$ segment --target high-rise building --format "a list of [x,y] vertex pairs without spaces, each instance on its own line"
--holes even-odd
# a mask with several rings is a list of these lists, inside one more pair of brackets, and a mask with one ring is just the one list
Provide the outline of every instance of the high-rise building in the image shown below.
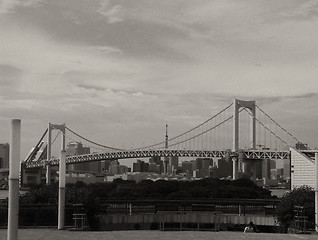
[[209,158],[198,158],[195,160],[195,164],[194,171],[196,171],[196,177],[199,178],[206,178],[211,177],[210,171],[212,166],[213,166],[213,159]]
[[108,160],[103,160],[105,161],[101,161],[101,172],[108,172],[109,170],[110,162],[112,161]]
[[113,175],[118,174],[123,174],[127,172],[128,172],[128,167],[124,165],[120,165],[119,161],[117,159],[110,162],[109,169],[109,173]]
[[[164,171],[164,166],[163,161],[162,161],[160,156],[157,156],[149,158],[149,168],[152,168],[150,169],[152,170],[148,169],[150,170],[149,171],[160,173],[163,173]],[[151,166],[150,165],[154,165],[156,166],[152,166],[150,167]],[[155,171],[153,170],[156,169]]]
[[177,169],[178,171],[179,164],[179,160],[178,156],[171,156],[173,157],[169,157],[169,164],[168,173],[173,174],[171,173],[176,173]]
[[263,159],[262,164],[262,175],[263,179],[268,180],[266,179],[271,179],[271,160],[269,159]]
[[[95,162],[86,162],[82,163],[70,164],[68,166],[68,170],[75,171],[97,172],[99,172],[101,171],[101,162],[99,161]],[[70,156],[79,155],[88,154],[90,153],[90,149],[89,147],[85,147],[79,142],[71,142],[67,145],[66,152],[66,156]]]
[[197,158],[195,161],[194,170],[201,170],[203,167],[203,158]]
[[138,159],[136,163],[133,163],[133,172],[148,172],[149,170],[149,163],[147,163]]
[[194,167],[195,165],[195,161],[183,161],[181,164],[181,168],[183,173],[186,173],[187,176],[193,176]]
[[150,157],[149,159],[149,163],[156,163],[154,164],[158,165],[162,164],[161,157],[159,156],[153,156],[155,157]]
[[149,172],[152,172],[160,174],[161,172],[161,166],[154,163],[149,163]]
[[10,145],[7,143],[3,144],[0,144],[0,168],[9,168],[9,157]]
[[227,161],[223,158],[222,158],[218,160],[218,173],[220,178],[223,178],[232,177],[233,173],[233,162],[231,160]]

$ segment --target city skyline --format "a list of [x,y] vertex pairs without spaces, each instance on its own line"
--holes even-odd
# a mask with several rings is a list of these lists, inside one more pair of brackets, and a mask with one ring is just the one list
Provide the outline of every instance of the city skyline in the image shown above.
[[164,140],[166,121],[169,125],[169,138],[201,123],[231,103],[232,99],[256,100],[257,104],[289,131],[313,148],[317,147],[317,127],[318,117],[315,111],[318,100],[318,86],[316,82],[318,47],[314,40],[318,37],[316,29],[318,1],[237,1],[178,1],[86,1],[82,0],[58,1],[32,0],[23,1],[13,0],[2,0],[0,6],[0,52],[0,92],[1,96],[0,143],[9,142],[10,119],[22,118],[22,159],[37,142],[49,122],[58,124],[65,123],[73,130],[99,143],[111,146],[128,148],[150,144]]

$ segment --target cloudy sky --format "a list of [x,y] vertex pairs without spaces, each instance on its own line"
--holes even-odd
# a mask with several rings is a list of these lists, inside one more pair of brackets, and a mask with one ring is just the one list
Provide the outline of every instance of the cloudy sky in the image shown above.
[[196,0],[133,0],[0,0],[0,142],[9,142],[11,118],[22,118],[22,156],[39,140],[48,123],[66,123],[68,127],[86,137],[102,144],[123,147],[148,144],[164,139],[166,121],[168,122],[170,135],[176,134],[200,123],[230,104],[233,98],[256,100],[258,105],[298,138],[312,147],[318,147],[318,107],[318,0]]

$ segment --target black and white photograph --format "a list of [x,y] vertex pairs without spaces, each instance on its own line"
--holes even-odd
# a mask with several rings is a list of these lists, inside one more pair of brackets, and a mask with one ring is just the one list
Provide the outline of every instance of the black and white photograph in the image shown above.
[[7,240],[109,240],[137,240],[146,239],[161,240],[276,239],[281,240],[316,239],[318,234],[318,0],[32,0],[0,0],[0,239]]

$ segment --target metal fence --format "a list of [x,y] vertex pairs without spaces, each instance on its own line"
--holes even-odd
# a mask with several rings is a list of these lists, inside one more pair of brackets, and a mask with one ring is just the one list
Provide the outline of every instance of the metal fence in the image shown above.
[[[57,226],[58,222],[58,204],[19,204],[19,226]],[[4,227],[7,226],[8,220],[8,206],[6,202],[0,202],[0,226]],[[71,205],[65,205],[65,226],[73,226],[74,224],[73,216],[74,212],[74,207]]]
[[[116,214],[124,214],[128,215],[139,214],[179,213],[196,212],[216,212],[224,214],[253,215],[266,216],[275,216],[275,210],[279,200],[240,199],[220,199],[198,200],[115,200],[117,199],[109,200],[102,199],[98,213],[107,215]],[[57,226],[58,216],[58,204],[19,204],[19,226]],[[78,213],[76,205],[65,205],[65,226],[74,226],[74,214]],[[0,201],[0,226],[7,226],[8,218],[8,208],[7,201]]]
[[180,212],[178,213],[187,212],[219,212],[225,214],[252,215],[275,216],[276,207],[280,200],[270,200],[248,199],[210,199],[208,200],[103,200],[101,205],[100,212],[106,214],[154,214],[166,212]]

